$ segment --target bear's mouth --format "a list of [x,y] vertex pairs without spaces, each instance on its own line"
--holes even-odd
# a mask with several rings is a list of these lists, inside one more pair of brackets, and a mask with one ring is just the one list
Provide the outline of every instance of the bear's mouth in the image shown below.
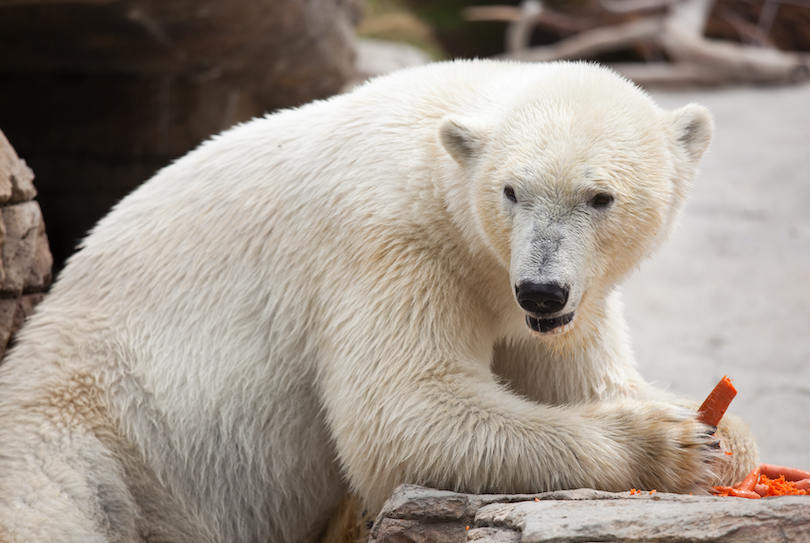
[[529,328],[534,331],[540,333],[558,333],[564,331],[566,325],[572,321],[574,317],[574,312],[572,312],[555,318],[547,319],[539,319],[527,314],[526,317],[526,322]]

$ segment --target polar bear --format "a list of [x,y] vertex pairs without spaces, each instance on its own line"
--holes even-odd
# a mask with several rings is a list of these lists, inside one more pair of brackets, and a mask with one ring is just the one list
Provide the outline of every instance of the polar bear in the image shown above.
[[696,421],[694,402],[670,397],[646,383],[635,369],[616,286],[669,236],[713,132],[711,116],[697,104],[672,112],[659,109],[645,93],[607,69],[584,63],[525,64],[482,60],[441,63],[386,75],[342,96],[266,116],[231,129],[166,168],[118,204],[87,237],[19,337],[0,372],[0,542],[127,542],[316,541],[346,492],[355,492],[369,509],[377,509],[398,484],[408,482],[470,492],[534,492],[583,486],[618,491],[636,487],[678,492],[705,490],[713,471],[733,480],[756,462],[756,446],[744,425],[732,417],[717,431]]

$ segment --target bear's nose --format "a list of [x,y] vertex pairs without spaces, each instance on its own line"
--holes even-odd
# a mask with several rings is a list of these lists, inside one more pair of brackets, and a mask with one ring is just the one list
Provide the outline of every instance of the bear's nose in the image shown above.
[[569,292],[568,288],[562,286],[554,283],[546,283],[522,282],[516,288],[516,295],[518,303],[525,311],[539,315],[550,314],[560,311],[564,307],[567,302]]

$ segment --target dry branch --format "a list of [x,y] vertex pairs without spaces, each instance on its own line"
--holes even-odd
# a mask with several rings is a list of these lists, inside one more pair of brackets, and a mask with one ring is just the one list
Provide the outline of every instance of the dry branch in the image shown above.
[[519,12],[519,17],[513,23],[508,26],[506,33],[506,47],[508,52],[516,52],[529,46],[533,27],[537,19],[541,14],[543,10],[543,6],[539,0],[526,0],[520,5]]
[[[695,83],[718,84],[726,82],[768,82],[781,83],[796,82],[810,77],[810,54],[780,51],[775,48],[706,39],[703,30],[716,0],[599,0],[610,11],[629,12],[653,9],[661,10],[660,14],[644,16],[627,23],[590,29],[551,45],[539,47],[524,46],[530,31],[526,25],[536,24],[540,16],[547,17],[552,11],[537,9],[537,1],[531,0],[519,8],[493,6],[469,11],[467,15],[483,21],[488,16],[497,16],[499,20],[509,20],[512,27],[510,45],[503,57],[527,61],[546,61],[589,57],[602,53],[642,45],[657,47],[665,53],[670,63],[640,64],[633,66],[626,64],[616,66],[621,72],[641,84],[662,83]],[[756,26],[755,41],[764,44],[780,0],[766,0],[766,8]],[[753,29],[747,28],[749,35]]]
[[620,25],[597,28],[574,36],[548,46],[529,48],[504,55],[510,58],[526,61],[549,61],[561,59],[570,59],[587,57],[601,53],[631,46],[642,40],[651,40],[663,30],[663,24],[660,19],[646,18]]
[[614,13],[631,13],[641,11],[656,10],[660,10],[680,0],[599,0],[600,6],[607,11]]

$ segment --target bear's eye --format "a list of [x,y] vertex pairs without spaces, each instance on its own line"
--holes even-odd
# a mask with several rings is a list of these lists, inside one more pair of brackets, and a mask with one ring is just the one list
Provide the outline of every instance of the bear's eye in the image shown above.
[[613,202],[614,198],[611,194],[607,193],[598,193],[590,200],[589,205],[596,209],[604,209],[610,206]]
[[514,203],[518,202],[517,201],[517,198],[514,190],[511,186],[507,185],[504,189],[504,194],[508,200]]

